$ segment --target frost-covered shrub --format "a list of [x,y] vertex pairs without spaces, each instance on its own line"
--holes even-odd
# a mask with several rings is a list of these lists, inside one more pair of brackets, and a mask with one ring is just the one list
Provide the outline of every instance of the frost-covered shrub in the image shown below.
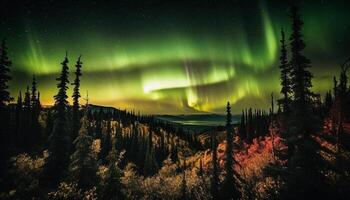
[[71,183],[61,182],[56,191],[50,192],[48,194],[48,199],[55,200],[97,200],[96,190],[96,186],[91,189],[84,192],[78,188],[76,183]]
[[[183,172],[179,172],[178,166],[169,159],[164,161],[163,166],[158,172],[158,173],[153,176],[145,178],[137,174],[134,164],[128,164],[125,170],[122,178],[123,190],[124,195],[128,199],[142,199],[146,200],[151,199],[167,199],[171,200],[180,198],[182,194],[181,192]],[[197,168],[193,168],[186,170],[185,174],[186,180],[186,194],[188,197],[188,199],[210,199],[209,180],[209,176],[199,176]]]
[[124,171],[123,175],[121,179],[121,182],[124,187],[123,186],[122,191],[124,195],[127,199],[136,200],[141,199],[142,195],[141,189],[141,185],[143,180],[143,177],[139,176],[136,171],[136,167],[133,163],[129,163],[126,167]]
[[49,157],[46,150],[40,157],[35,157],[33,158],[26,153],[17,155],[11,159],[13,163],[13,170],[14,182],[16,186],[14,194],[16,197],[21,199],[26,198],[29,196],[34,197],[39,194],[39,178],[42,172],[45,162],[45,158]]

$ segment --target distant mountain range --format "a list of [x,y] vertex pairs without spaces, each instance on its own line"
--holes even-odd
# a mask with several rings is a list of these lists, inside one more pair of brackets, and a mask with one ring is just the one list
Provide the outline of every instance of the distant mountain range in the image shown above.
[[[201,130],[208,129],[212,129],[213,127],[224,126],[226,122],[226,115],[212,114],[194,114],[170,115],[164,114],[166,115],[154,115],[156,119],[163,121],[169,122],[178,126],[182,126],[189,129],[203,129]],[[89,107],[92,112],[99,112],[101,111],[106,113],[111,112],[118,111],[119,109],[112,107],[97,105],[89,104]],[[232,115],[232,124],[236,124],[240,122],[240,116],[242,115]],[[46,106],[48,108],[53,106]]]
[[[197,126],[197,128],[202,127],[206,127],[210,128],[211,127],[224,126],[226,122],[226,117],[225,115],[213,114],[192,114],[172,115],[168,115],[164,114],[166,115],[154,115],[156,119],[168,122],[170,122],[177,125],[188,126]],[[111,107],[96,105],[89,104],[90,109],[94,112],[102,110],[104,112],[112,112],[118,110],[117,108]],[[233,115],[232,118],[232,123],[234,124],[239,123],[240,119],[240,115]]]
[[[187,115],[156,115],[156,118],[160,120],[171,122],[181,125],[200,126],[210,126],[208,127],[224,126],[226,122],[226,117],[225,115],[211,114],[191,114]],[[240,115],[233,115],[232,118],[232,123],[235,124],[239,122],[240,120]]]

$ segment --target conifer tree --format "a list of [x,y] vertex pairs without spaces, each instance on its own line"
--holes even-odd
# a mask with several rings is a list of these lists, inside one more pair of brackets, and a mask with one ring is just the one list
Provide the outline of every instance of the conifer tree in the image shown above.
[[171,139],[171,148],[170,157],[173,162],[177,162],[178,158],[178,151],[177,144],[175,144],[174,139]]
[[242,111],[241,119],[240,124],[239,130],[241,139],[246,139],[246,124],[245,117],[246,119],[244,111]]
[[290,64],[292,69],[291,76],[293,97],[293,112],[291,118],[291,126],[289,131],[284,135],[288,146],[287,150],[288,157],[287,172],[282,173],[281,177],[285,178],[285,186],[281,191],[281,199],[294,199],[302,197],[305,199],[330,199],[326,192],[325,176],[321,173],[324,169],[324,160],[319,153],[321,148],[319,143],[312,138],[311,134],[317,134],[316,129],[318,128],[318,124],[312,111],[313,107],[311,87],[312,74],[308,70],[310,67],[310,60],[303,55],[303,51],[305,46],[302,36],[301,29],[303,24],[297,7],[293,4],[291,8],[292,32],[290,37],[291,53],[291,60]]
[[81,56],[80,55],[75,65],[76,69],[75,74],[75,79],[72,85],[74,85],[73,93],[72,98],[73,98],[72,115],[72,139],[75,139],[77,136],[79,131],[80,125],[79,106],[79,98],[81,97],[79,89],[80,89],[80,76],[82,75],[81,70],[82,64],[81,60]]
[[[135,123],[132,128],[131,137],[131,141],[129,153],[130,157],[131,160],[136,161],[137,161],[137,156],[139,148],[139,143],[141,139],[139,137],[139,132],[137,127],[135,127]],[[120,138],[119,140],[121,140]]]
[[102,143],[101,144],[100,159],[104,162],[105,162],[108,155],[112,148],[111,128],[110,122],[111,121],[107,121],[107,126],[106,130],[104,135],[103,133],[103,138],[101,139]]
[[[157,162],[155,157],[154,148],[148,144],[146,148],[146,153],[145,157],[144,170],[143,170],[145,175],[147,176],[151,176],[155,174],[157,170],[158,166],[157,167]],[[148,142],[149,144],[149,141]]]
[[111,200],[124,199],[121,191],[122,183],[121,185],[122,170],[118,167],[118,163],[119,163],[121,158],[122,157],[118,156],[117,151],[115,147],[115,140],[113,140],[112,147],[108,157],[109,162],[108,171],[104,186],[103,188],[102,197],[101,199],[106,200]]
[[291,88],[294,96],[293,103],[294,117],[293,119],[295,128],[297,129],[297,132],[302,134],[308,137],[313,128],[314,123],[311,123],[310,120],[314,118],[312,115],[312,105],[311,98],[312,94],[311,89],[312,85],[311,80],[313,76],[309,70],[311,61],[303,55],[303,51],[305,47],[305,44],[303,40],[301,31],[303,23],[300,16],[298,8],[295,5],[291,6],[292,32],[290,37],[291,55],[291,59],[290,63],[291,67]]
[[98,113],[97,111],[95,114],[95,125],[94,138],[97,139],[102,139],[102,128],[103,112],[101,108]]
[[60,76],[57,78],[55,79],[58,81],[57,85],[58,91],[57,95],[54,96],[55,102],[55,109],[57,113],[57,117],[61,119],[66,120],[66,112],[68,104],[67,97],[68,99],[67,93],[69,81],[68,77],[69,73],[68,62],[67,54],[64,60],[61,64],[62,66],[62,70]]
[[53,112],[52,109],[49,109],[47,113],[46,121],[45,122],[46,126],[45,129],[45,139],[47,140],[52,132],[54,121],[52,113]]
[[290,105],[291,101],[290,97],[291,91],[291,82],[290,77],[291,69],[287,59],[287,52],[285,40],[285,34],[283,29],[281,29],[281,37],[280,44],[281,42],[280,59],[280,66],[279,64],[280,71],[281,87],[282,85],[281,91],[280,91],[283,96],[279,101],[279,102],[282,106],[283,110],[284,113],[288,114],[290,110]]
[[16,125],[14,133],[15,135],[15,143],[17,147],[18,148],[22,147],[23,138],[21,134],[22,130],[21,118],[22,118],[23,113],[22,111],[23,107],[22,92],[20,91],[17,99],[16,112]]
[[37,90],[37,83],[35,75],[33,75],[32,82],[31,92],[30,96],[31,114],[30,120],[31,119],[30,123],[31,123],[30,128],[31,136],[29,137],[32,144],[32,149],[34,148],[40,143],[41,139],[41,134],[40,125],[38,119],[38,118],[40,114],[40,110],[39,93]]
[[19,93],[17,100],[17,104],[16,107],[18,111],[22,110],[23,106],[22,93],[20,90]]
[[68,104],[67,97],[68,82],[69,83],[68,77],[69,71],[67,54],[62,63],[62,70],[60,76],[55,80],[59,81],[57,85],[58,91],[57,95],[54,96],[55,102],[54,109],[55,107],[55,118],[53,128],[51,135],[49,139],[49,156],[45,164],[44,172],[46,181],[48,182],[48,186],[52,187],[56,186],[60,179],[64,178],[69,164],[70,156],[70,148],[72,145],[71,139],[69,136],[67,128],[67,119],[66,112]]
[[337,150],[338,152],[341,146],[342,146],[344,133],[344,129],[343,125],[345,121],[346,113],[348,105],[347,106],[346,101],[350,92],[349,93],[348,84],[348,80],[347,71],[348,69],[345,62],[341,67],[341,69],[339,77],[339,84],[335,85],[337,92],[335,98],[335,103],[336,113],[334,113],[337,125],[337,135],[336,133],[337,141]]
[[36,106],[37,104],[37,109],[39,112],[40,114],[40,109],[41,111],[42,107],[40,99],[40,93],[38,90],[37,102]]
[[250,107],[249,110],[247,112],[247,121],[246,119],[247,127],[247,142],[250,143],[252,142],[254,136],[253,131],[254,133],[253,122],[253,115],[252,110]]
[[31,103],[30,92],[29,87],[28,85],[25,93],[24,104],[24,109],[29,112],[30,112],[31,107]]
[[[23,118],[23,133],[21,133],[23,138],[24,143],[25,142],[27,142],[31,141],[32,137],[31,132],[32,128],[31,124],[32,120],[32,115],[33,117],[31,110],[31,102],[30,91],[29,86],[27,86],[24,99],[23,105],[24,111]],[[23,144],[23,148],[26,150],[28,150],[28,145]]]
[[88,133],[88,128],[89,124],[86,113],[81,120],[82,125],[79,131],[79,136],[74,140],[75,147],[75,151],[71,157],[71,162],[69,166],[69,170],[72,180],[77,181],[79,188],[85,190],[89,189],[94,186],[97,182],[97,174],[96,176],[97,168],[97,162],[95,154],[93,153],[92,146],[93,139]]
[[324,103],[325,110],[325,114],[328,116],[330,110],[333,104],[333,99],[331,91],[328,91],[325,96]]
[[31,96],[31,100],[30,98],[32,109],[33,107],[33,111],[37,106],[37,83],[35,75],[33,75],[32,81]]
[[9,76],[10,70],[10,68],[12,64],[8,57],[7,47],[6,44],[6,40],[4,39],[3,38],[0,50],[0,109],[3,109],[5,105],[11,101],[12,99],[8,90],[9,88],[8,82],[12,79],[10,75]]
[[222,188],[222,199],[237,199],[239,198],[239,194],[237,188],[234,177],[233,164],[233,139],[232,128],[231,109],[229,101],[227,104],[226,111],[226,155],[225,170],[226,172]]

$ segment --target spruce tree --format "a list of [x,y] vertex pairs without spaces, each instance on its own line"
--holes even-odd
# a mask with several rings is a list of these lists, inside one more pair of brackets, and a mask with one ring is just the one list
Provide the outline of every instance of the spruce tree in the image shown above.
[[28,85],[25,93],[24,104],[24,109],[29,112],[30,112],[31,108],[31,100],[29,87]]
[[335,86],[337,91],[335,98],[335,103],[336,113],[333,114],[337,115],[333,118],[337,119],[337,146],[337,150],[338,152],[341,147],[343,142],[344,132],[344,126],[343,128],[345,121],[347,108],[348,106],[346,103],[349,94],[348,85],[348,80],[347,71],[348,69],[345,64],[341,66],[341,69],[339,77],[339,82],[340,83]]
[[285,34],[283,28],[281,31],[281,37],[280,44],[281,42],[280,59],[280,66],[279,64],[280,71],[281,87],[282,87],[280,92],[283,96],[279,101],[279,102],[282,106],[283,110],[284,113],[288,114],[290,110],[290,105],[291,101],[290,97],[291,91],[291,82],[290,77],[291,69],[287,59],[287,52],[285,40]]
[[291,8],[292,33],[290,37],[291,55],[291,59],[290,63],[291,67],[291,78],[293,97],[293,106],[294,114],[293,119],[295,128],[297,129],[296,131],[308,137],[313,129],[312,125],[315,123],[310,123],[310,120],[313,119],[311,106],[312,107],[311,97],[312,95],[311,89],[312,85],[311,80],[313,76],[309,70],[311,66],[310,60],[303,55],[303,51],[305,48],[305,44],[303,40],[301,31],[303,23],[300,16],[298,8],[294,4]]
[[23,119],[23,133],[21,133],[24,141],[23,146],[24,150],[29,150],[29,147],[31,147],[31,145],[27,145],[24,143],[31,143],[32,137],[31,133],[32,123],[32,117],[33,117],[32,113],[31,102],[30,91],[29,86],[27,86],[24,98],[23,106],[24,110]]
[[310,60],[303,55],[303,51],[305,46],[302,36],[301,29],[303,24],[297,7],[294,5],[290,8],[292,24],[292,33],[290,37],[291,53],[291,59],[290,64],[292,69],[291,76],[293,97],[293,103],[292,107],[293,111],[291,118],[291,126],[285,135],[288,148],[288,154],[287,173],[282,172],[281,176],[285,182],[285,186],[281,191],[281,199],[296,199],[302,197],[305,199],[330,199],[331,197],[325,192],[327,187],[325,183],[325,178],[322,172],[325,166],[324,160],[319,153],[321,149],[320,144],[311,137],[311,134],[316,135],[317,133],[318,124],[313,113],[313,107],[311,87],[312,74],[308,70],[310,67]]
[[10,68],[12,64],[8,57],[7,47],[6,45],[6,41],[4,38],[2,41],[0,52],[0,109],[3,109],[12,99],[8,90],[9,88],[8,82],[12,79],[10,75],[9,76],[10,70]]
[[121,191],[122,184],[121,183],[122,171],[118,166],[119,163],[121,158],[117,153],[117,151],[115,147],[115,142],[113,139],[112,148],[108,157],[109,163],[108,167],[108,171],[103,188],[101,199],[106,200],[110,200],[125,199],[123,198],[123,194]]
[[32,145],[32,149],[34,148],[40,143],[41,139],[41,134],[40,125],[38,119],[40,112],[39,93],[37,90],[37,83],[35,75],[33,75],[32,82],[31,95],[30,99],[31,111],[31,128],[30,126],[31,135],[30,137]]
[[54,121],[52,111],[53,113],[52,109],[50,109],[47,111],[47,115],[45,123],[46,124],[45,131],[45,136],[44,136],[46,140],[47,140],[52,132]]
[[72,146],[71,139],[69,136],[67,128],[67,119],[66,112],[68,104],[67,97],[68,82],[69,83],[68,77],[69,71],[67,54],[62,63],[62,70],[60,76],[55,80],[59,81],[57,85],[58,91],[57,95],[54,96],[55,102],[54,109],[55,107],[55,118],[52,132],[49,139],[49,156],[45,164],[44,174],[45,178],[44,182],[47,182],[49,187],[55,187],[60,180],[65,177],[69,163],[70,157],[70,147]]
[[253,119],[253,115],[252,110],[250,107],[249,110],[248,110],[246,115],[247,119],[246,118],[247,128],[247,142],[250,143],[252,142],[254,135]]
[[239,130],[240,134],[240,138],[243,140],[247,139],[246,138],[246,127],[245,114],[243,110],[242,112],[240,124]]
[[70,177],[75,181],[77,181],[79,188],[86,190],[92,188],[97,182],[97,174],[96,176],[97,168],[97,162],[96,157],[93,151],[92,146],[93,139],[88,133],[88,128],[89,124],[86,113],[81,120],[82,125],[79,131],[79,135],[74,142],[75,146],[75,150],[71,157],[71,162],[69,166]]
[[32,82],[31,97],[30,102],[31,100],[31,105],[33,109],[34,110],[37,106],[37,83],[35,75],[33,75]]
[[[132,127],[131,136],[131,141],[129,153],[128,153],[131,160],[133,161],[137,161],[137,157],[139,145],[139,140],[143,140],[138,138],[140,138],[139,135],[138,129],[139,128],[135,127],[135,123]],[[121,139],[120,139],[117,139],[117,143],[119,141],[119,143],[120,143]],[[119,136],[117,137],[121,138]],[[121,144],[118,145],[120,146]],[[121,134],[117,134],[119,135]]]
[[112,148],[111,128],[111,126],[110,121],[107,121],[107,125],[106,130],[101,140],[101,144],[100,159],[101,159],[104,164],[106,160],[108,155]]
[[226,172],[222,188],[222,199],[238,199],[239,197],[239,193],[236,187],[237,187],[236,183],[235,183],[233,167],[233,132],[232,134],[233,126],[232,128],[231,109],[229,101],[227,104],[226,111],[226,155],[225,170]]
[[81,56],[80,55],[75,65],[76,69],[75,74],[75,79],[72,85],[74,85],[73,93],[72,98],[73,98],[72,115],[72,139],[75,139],[77,136],[79,131],[80,125],[79,106],[79,98],[81,97],[80,92],[80,76],[82,75],[81,70],[82,64],[81,60]]
[[148,145],[147,144],[146,150],[145,161],[144,165],[144,169],[143,171],[146,176],[151,176],[155,174],[158,168],[157,163],[155,156],[154,149],[152,146]]
[[61,64],[62,66],[62,70],[60,76],[57,78],[55,79],[58,81],[57,85],[58,91],[57,95],[54,96],[55,102],[55,109],[57,113],[57,118],[59,118],[64,121],[66,120],[66,112],[68,104],[67,97],[68,99],[67,93],[69,81],[68,77],[69,73],[68,62],[67,54],[64,60]]
[[176,143],[175,145],[174,139],[171,139],[171,148],[170,157],[173,162],[177,162],[178,160],[178,148]]
[[36,102],[38,112],[40,113],[40,111],[42,108],[41,102],[40,99],[40,93],[38,90],[37,102],[37,104]]
[[22,93],[23,92],[19,91],[19,95],[18,95],[16,108],[18,108],[15,110],[20,111],[21,111],[23,107],[23,104]]

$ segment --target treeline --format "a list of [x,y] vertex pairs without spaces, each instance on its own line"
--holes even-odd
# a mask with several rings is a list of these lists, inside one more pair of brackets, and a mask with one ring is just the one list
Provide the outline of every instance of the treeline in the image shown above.
[[269,133],[270,117],[271,116],[264,111],[260,110],[254,110],[253,112],[252,108],[250,108],[243,111],[242,112],[240,123],[238,129],[238,135],[242,140],[248,142],[246,143],[251,143],[254,138],[257,138],[267,136]]
[[[40,93],[37,89],[37,82],[35,76],[33,75],[31,90],[27,87],[23,98],[20,90],[17,100],[17,104],[12,105],[12,109],[15,109],[10,111],[11,115],[14,116],[14,120],[10,128],[9,132],[12,132],[11,136],[12,136],[10,143],[14,145],[11,149],[12,153],[29,152],[39,152],[38,146],[43,145],[44,137],[39,119],[40,113],[42,109],[40,101]],[[28,145],[28,143],[31,144],[33,145]]]

